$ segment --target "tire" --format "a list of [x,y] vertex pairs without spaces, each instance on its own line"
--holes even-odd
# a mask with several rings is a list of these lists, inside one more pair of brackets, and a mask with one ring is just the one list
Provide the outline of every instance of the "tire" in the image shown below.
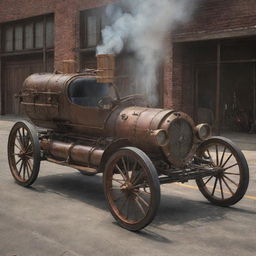
[[247,190],[249,182],[249,170],[247,162],[243,153],[233,142],[228,139],[221,137],[212,137],[201,144],[197,151],[197,155],[202,158],[211,162],[208,166],[217,170],[217,174],[203,178],[197,179],[196,182],[200,191],[204,195],[207,200],[216,205],[223,206],[228,206],[233,205],[241,200],[245,194]]
[[134,147],[125,147],[114,153],[110,158],[106,165],[103,178],[104,182],[104,190],[110,211],[121,227],[131,231],[137,231],[142,229],[151,223],[157,212],[160,201],[160,186],[157,172],[152,162],[144,152]]
[[8,160],[11,173],[17,183],[22,186],[27,187],[33,184],[37,177],[39,172],[41,159],[40,152],[40,146],[38,137],[38,133],[33,125],[26,121],[20,121],[15,123],[10,132],[8,140]]

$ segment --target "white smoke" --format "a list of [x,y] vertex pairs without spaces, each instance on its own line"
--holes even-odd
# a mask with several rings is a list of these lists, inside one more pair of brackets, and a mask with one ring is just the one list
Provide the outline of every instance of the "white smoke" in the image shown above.
[[[197,0],[126,0],[118,7],[111,5],[105,10],[112,26],[107,26],[102,30],[103,44],[97,47],[97,54],[113,54],[117,55],[125,50],[134,54],[133,66],[134,74],[132,74],[136,82],[136,93],[145,93],[153,105],[157,105],[157,85],[159,65],[161,64],[166,53],[166,47],[164,43],[167,35],[176,27],[178,23],[187,21],[191,15],[194,7]],[[123,10],[128,10],[127,12]]]

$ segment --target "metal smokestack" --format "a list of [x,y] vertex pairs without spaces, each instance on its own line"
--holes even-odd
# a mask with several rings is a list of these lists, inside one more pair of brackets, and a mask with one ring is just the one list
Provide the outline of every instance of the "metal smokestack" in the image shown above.
[[115,74],[115,55],[111,54],[100,54],[98,55],[97,56],[97,82],[100,83],[109,83],[114,84]]

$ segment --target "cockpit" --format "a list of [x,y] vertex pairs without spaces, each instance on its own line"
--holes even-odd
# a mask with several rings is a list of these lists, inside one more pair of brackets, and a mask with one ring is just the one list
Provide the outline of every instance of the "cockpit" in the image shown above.
[[92,78],[80,77],[75,79],[69,84],[68,91],[68,96],[72,103],[83,106],[90,107],[97,107],[100,100],[106,97],[111,95],[111,84],[97,83],[96,78]]

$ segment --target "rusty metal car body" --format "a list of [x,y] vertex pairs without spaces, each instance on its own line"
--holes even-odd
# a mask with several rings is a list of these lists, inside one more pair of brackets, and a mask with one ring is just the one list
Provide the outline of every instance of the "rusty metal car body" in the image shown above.
[[[19,96],[20,102],[23,106],[26,114],[34,125],[24,121],[16,123],[9,134],[8,151],[10,169],[15,179],[20,185],[27,186],[31,185],[37,177],[41,160],[45,160],[77,169],[82,173],[88,175],[103,173],[105,195],[111,212],[122,227],[131,230],[140,230],[152,221],[156,213],[160,199],[160,184],[176,182],[185,182],[195,179],[201,192],[212,203],[223,206],[229,206],[239,201],[245,193],[248,185],[249,175],[247,163],[241,151],[229,140],[219,137],[210,137],[210,127],[206,124],[195,125],[193,120],[185,113],[169,109],[150,108],[144,98],[139,95],[135,95],[119,98],[118,87],[115,83],[115,60],[113,55],[98,55],[98,70],[88,70],[83,74],[33,74],[25,80],[22,91]],[[43,128],[38,130],[35,126]]]

